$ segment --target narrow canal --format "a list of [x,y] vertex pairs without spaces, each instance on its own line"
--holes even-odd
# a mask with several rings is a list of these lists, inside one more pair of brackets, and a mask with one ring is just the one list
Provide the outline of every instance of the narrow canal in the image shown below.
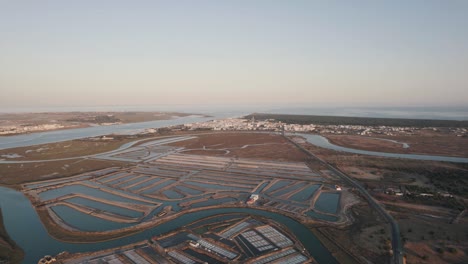
[[309,229],[293,219],[287,217],[276,213],[246,208],[232,208],[214,209],[197,212],[189,213],[170,221],[144,231],[134,235],[110,241],[95,243],[67,243],[56,240],[47,233],[31,203],[22,193],[5,187],[0,187],[0,206],[3,212],[5,226],[8,233],[25,252],[25,258],[22,262],[26,264],[35,263],[45,255],[55,255],[63,251],[78,252],[93,251],[116,247],[136,242],[145,240],[153,236],[162,234],[207,217],[219,214],[232,213],[242,213],[262,216],[273,220],[286,226],[302,243],[313,257],[321,264],[329,264],[337,263],[331,254],[320,242]]

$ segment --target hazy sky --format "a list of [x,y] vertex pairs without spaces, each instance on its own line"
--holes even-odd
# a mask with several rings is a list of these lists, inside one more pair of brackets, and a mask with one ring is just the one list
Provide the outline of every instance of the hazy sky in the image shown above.
[[301,1],[247,0],[225,1],[121,1],[115,0],[45,1],[0,0],[0,107],[47,106],[145,105],[158,104],[287,104],[331,106],[337,105],[360,106],[376,106],[429,105],[433,106],[468,105],[468,0],[410,0]]

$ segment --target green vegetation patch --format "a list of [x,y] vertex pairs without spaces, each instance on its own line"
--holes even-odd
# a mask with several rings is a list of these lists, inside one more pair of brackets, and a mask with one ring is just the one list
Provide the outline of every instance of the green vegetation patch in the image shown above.
[[253,116],[257,120],[275,119],[274,120],[289,124],[305,124],[328,125],[352,125],[375,126],[386,126],[409,127],[468,127],[468,121],[446,120],[411,119],[385,118],[354,117],[336,116],[301,115],[274,114],[255,113],[245,116],[245,118],[250,120]]

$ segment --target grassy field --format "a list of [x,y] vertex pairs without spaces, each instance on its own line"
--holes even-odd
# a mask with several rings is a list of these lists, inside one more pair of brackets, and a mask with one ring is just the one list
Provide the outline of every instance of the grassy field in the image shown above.
[[452,223],[450,220],[457,215],[444,208],[440,208],[440,213],[437,212],[437,207],[432,211],[414,206],[407,208],[400,203],[395,203],[392,205],[386,205],[386,207],[394,216],[400,226],[400,230],[405,249],[405,254],[407,257],[407,263],[432,263],[436,264],[463,263],[468,263],[468,257],[467,253],[468,245],[467,237],[468,231],[468,220],[465,216],[459,223]]
[[[15,161],[30,160],[44,160],[77,157],[101,153],[113,150],[128,142],[135,141],[135,138],[119,137],[115,137],[114,140],[98,140],[82,139],[60,142],[37,145],[31,146],[0,150],[0,158],[4,154],[3,159]],[[15,155],[15,154],[21,157],[11,158],[7,158],[7,155]]]
[[3,222],[3,218],[1,208],[0,209],[0,261],[5,260],[9,261],[9,263],[14,264],[20,263],[23,258],[24,254],[23,252],[9,236],[4,226]]
[[[338,228],[334,227],[319,227],[318,231],[314,232],[325,246],[330,250],[337,260],[341,263],[388,263],[390,258],[389,255],[390,244],[389,246],[390,226],[376,212],[369,207],[367,203],[363,203],[352,208],[350,212],[354,220],[352,225]],[[368,262],[364,261],[359,257],[364,257]]]
[[54,112],[32,113],[0,113],[0,125],[6,125],[29,124],[35,125],[39,124],[60,123],[96,123],[117,122],[128,123],[170,119],[174,117],[182,117],[192,115],[188,113],[168,112],[147,112],[136,111],[132,112]]
[[[354,156],[346,158],[338,158],[333,161],[337,166],[346,170],[345,166],[352,166],[360,168],[365,168],[366,171],[379,172],[382,176],[380,183],[386,184],[424,186],[430,189],[434,192],[446,192],[463,197],[468,198],[468,165],[464,164],[455,164],[440,162],[411,160],[382,158],[370,157]],[[418,182],[418,179],[427,179],[423,182]]]
[[256,133],[237,133],[228,132],[205,135],[199,135],[194,139],[172,143],[168,145],[183,147],[192,151],[185,151],[182,153],[189,154],[204,155],[230,157],[259,159],[285,161],[305,161],[307,156],[297,148],[281,136],[276,134]]
[[24,183],[35,181],[43,180],[66,177],[90,171],[116,166],[119,167],[126,166],[126,163],[117,161],[98,160],[88,159],[75,159],[69,160],[48,162],[13,164],[0,164],[0,184],[14,187]]

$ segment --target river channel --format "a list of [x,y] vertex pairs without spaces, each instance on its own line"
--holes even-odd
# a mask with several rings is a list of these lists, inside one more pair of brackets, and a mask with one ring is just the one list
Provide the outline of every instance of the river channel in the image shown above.
[[122,246],[128,244],[146,240],[153,236],[162,234],[207,217],[219,214],[232,213],[242,213],[266,217],[284,225],[299,239],[313,257],[321,264],[329,264],[337,263],[331,254],[320,242],[309,229],[295,220],[279,214],[260,210],[245,208],[231,208],[213,209],[190,213],[181,216],[175,219],[144,231],[140,233],[126,237],[109,241],[96,243],[68,243],[59,241],[50,236],[41,222],[36,212],[27,198],[20,192],[4,187],[0,187],[0,206],[2,210],[6,229],[9,234],[15,241],[26,253],[23,263],[27,264],[36,263],[39,259],[45,255],[55,255],[63,251],[74,252],[80,252],[93,251]]
[[439,156],[429,155],[410,154],[390,153],[382,152],[370,151],[348,148],[332,144],[324,136],[317,135],[299,133],[295,135],[303,136],[308,142],[319,147],[345,152],[366,155],[395,158],[412,159],[419,160],[440,161],[460,163],[468,163],[468,158],[458,157]]
[[160,120],[116,125],[102,126],[94,126],[82,128],[58,130],[11,136],[4,136],[0,137],[0,149],[4,149],[17,147],[21,147],[33,145],[44,144],[83,138],[92,137],[111,134],[115,133],[120,134],[125,134],[132,133],[136,131],[151,128],[158,128],[189,123],[201,122],[213,119],[222,118],[230,116],[228,112],[209,117],[206,117],[195,115],[165,120]]

